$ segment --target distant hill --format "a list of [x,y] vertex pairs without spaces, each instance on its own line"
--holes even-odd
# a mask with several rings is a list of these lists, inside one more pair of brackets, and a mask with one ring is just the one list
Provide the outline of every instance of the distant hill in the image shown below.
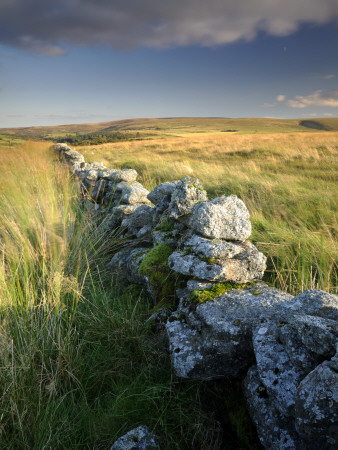
[[157,137],[164,136],[178,136],[199,133],[234,133],[238,134],[255,133],[299,132],[324,131],[338,131],[338,118],[317,118],[305,120],[299,119],[278,119],[256,118],[242,118],[238,119],[224,118],[144,118],[142,119],[131,119],[97,123],[63,125],[57,126],[26,127],[16,128],[0,128],[0,134],[25,138],[38,139],[52,137],[61,137],[73,134],[107,133],[120,131],[125,132],[135,131],[136,132],[146,132],[148,137],[151,134]]

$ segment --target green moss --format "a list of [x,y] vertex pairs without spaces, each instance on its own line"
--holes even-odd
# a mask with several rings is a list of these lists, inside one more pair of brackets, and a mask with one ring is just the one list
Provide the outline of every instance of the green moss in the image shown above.
[[140,252],[136,253],[136,255],[134,255],[133,260],[135,261],[145,253],[143,252]]
[[185,247],[183,251],[184,255],[187,255],[192,253],[192,248],[190,247]]
[[260,291],[256,290],[253,292],[253,295],[259,295],[260,293]]
[[209,258],[203,257],[199,257],[200,261],[207,262],[207,264],[217,264],[218,262],[219,261],[215,258]]
[[220,296],[225,294],[228,291],[234,289],[244,289],[254,284],[255,283],[241,283],[241,284],[226,282],[228,283],[221,283],[217,284],[210,288],[203,290],[195,290],[190,293],[190,300],[191,300],[197,303],[203,303],[207,301],[211,301]]
[[168,258],[174,250],[167,244],[160,244],[147,252],[139,268],[139,273],[148,277],[148,279],[154,292],[156,303],[166,300],[174,300],[175,296],[175,291],[177,286],[178,276],[168,267]]
[[157,231],[168,232],[172,232],[174,229],[174,224],[167,217],[163,217],[161,221],[161,222],[153,229]]

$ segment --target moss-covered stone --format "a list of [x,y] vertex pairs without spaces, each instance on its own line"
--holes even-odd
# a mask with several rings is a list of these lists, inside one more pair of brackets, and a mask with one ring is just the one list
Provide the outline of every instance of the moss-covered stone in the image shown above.
[[232,289],[244,289],[253,285],[255,283],[241,283],[241,284],[226,282],[228,283],[221,283],[217,284],[210,288],[203,290],[195,290],[190,293],[190,300],[191,300],[197,303],[203,303],[207,301],[211,301],[220,296],[225,294],[228,291]]
[[173,250],[169,244],[160,244],[147,252],[139,268],[139,274],[146,275],[153,290],[156,302],[167,300],[174,300],[178,276],[168,267],[168,257],[172,254]]
[[163,217],[161,221],[154,229],[154,230],[164,232],[172,232],[174,229],[174,225],[172,221],[166,217]]

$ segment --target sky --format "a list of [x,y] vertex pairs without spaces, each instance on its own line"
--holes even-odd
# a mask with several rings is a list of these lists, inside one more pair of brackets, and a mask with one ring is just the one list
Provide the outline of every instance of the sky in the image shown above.
[[52,125],[109,121],[130,118],[155,117],[259,117],[291,118],[338,117],[338,0],[62,0],[0,0],[0,127]]

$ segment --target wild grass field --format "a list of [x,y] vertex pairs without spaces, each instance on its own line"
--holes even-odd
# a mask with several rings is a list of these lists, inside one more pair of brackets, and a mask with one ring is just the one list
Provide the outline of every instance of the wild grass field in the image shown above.
[[149,190],[160,182],[182,178],[186,175],[197,177],[203,184],[211,198],[222,195],[236,194],[244,201],[250,211],[253,228],[252,241],[269,257],[266,278],[280,288],[296,294],[306,289],[317,288],[337,293],[337,258],[338,254],[337,239],[338,232],[337,215],[338,132],[313,132],[309,133],[275,133],[259,134],[190,136],[169,139],[118,143],[78,148],[88,161],[103,161],[107,167],[136,169],[140,175],[140,180]]
[[[139,425],[146,425],[159,436],[162,449],[217,449],[224,448],[235,449],[241,446],[256,449],[260,448],[243,404],[239,407],[241,396],[238,384],[203,383],[177,379],[172,372],[164,333],[155,332],[147,321],[154,308],[152,301],[139,291],[122,291],[105,267],[117,247],[119,239],[105,231],[105,224],[96,224],[81,207],[78,189],[67,169],[57,162],[49,144],[33,142],[22,146],[1,148],[0,199],[0,442],[0,449],[108,449],[117,437]],[[231,426],[227,423],[221,426],[215,406],[220,400],[228,407]]]
[[[239,385],[231,382],[202,383],[177,379],[172,372],[164,333],[156,333],[146,322],[155,306],[146,294],[130,290],[124,291],[106,269],[106,264],[118,247],[119,237],[105,231],[105,223],[94,222],[82,207],[77,186],[66,168],[60,165],[47,142],[27,142],[16,146],[5,144],[0,148],[1,167],[0,180],[0,448],[21,449],[107,449],[118,436],[139,425],[146,425],[160,437],[162,449],[256,449],[261,448],[243,405]],[[294,294],[313,287],[337,293],[337,166],[338,132],[274,133],[236,134],[232,132],[192,133],[186,135],[78,148],[89,161],[104,161],[108,167],[137,169],[142,183],[150,189],[160,182],[191,175],[201,179],[210,197],[232,193],[242,198],[250,210],[253,227],[252,241],[268,256],[267,281]]]

